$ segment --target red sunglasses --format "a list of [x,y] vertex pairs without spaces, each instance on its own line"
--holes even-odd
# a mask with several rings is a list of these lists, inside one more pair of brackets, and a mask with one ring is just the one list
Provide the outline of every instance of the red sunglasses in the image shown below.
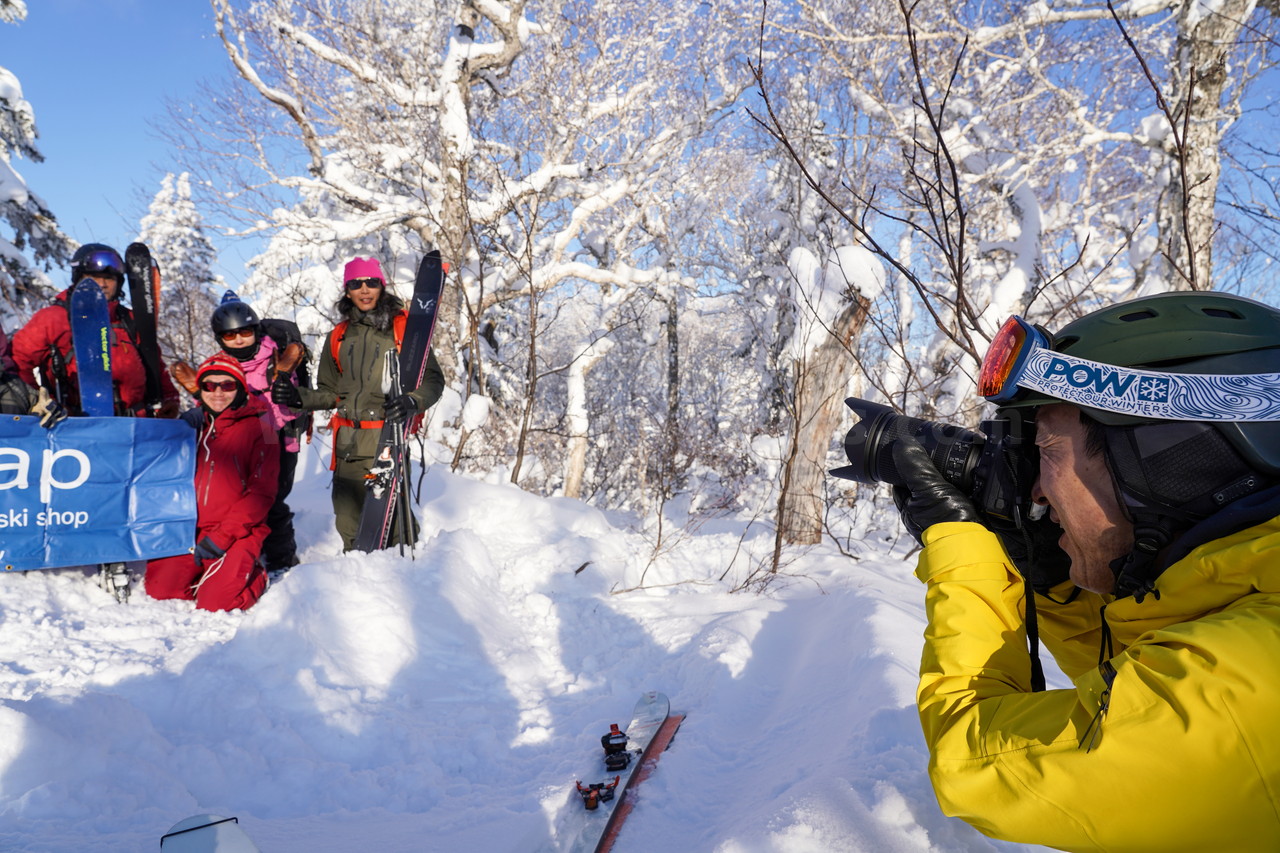
[[234,380],[212,381],[206,380],[201,382],[201,388],[206,392],[220,391],[227,392],[232,392],[238,390],[239,384]]

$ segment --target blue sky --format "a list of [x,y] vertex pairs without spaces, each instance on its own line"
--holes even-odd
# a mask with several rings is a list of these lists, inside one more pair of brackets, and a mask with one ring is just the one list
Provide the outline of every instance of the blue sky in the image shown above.
[[[228,75],[231,66],[213,30],[211,6],[202,0],[28,0],[28,18],[17,25],[0,25],[0,64],[16,74],[35,112],[44,164],[19,159],[13,163],[30,188],[47,202],[65,231],[79,242],[102,241],[121,249],[137,235],[138,223],[166,171],[174,170],[173,157],[152,126],[165,116],[167,98],[186,100],[198,96],[198,82]],[[224,246],[214,238],[222,251],[221,270],[232,285],[242,276],[243,249]],[[62,278],[53,270],[55,284]]]

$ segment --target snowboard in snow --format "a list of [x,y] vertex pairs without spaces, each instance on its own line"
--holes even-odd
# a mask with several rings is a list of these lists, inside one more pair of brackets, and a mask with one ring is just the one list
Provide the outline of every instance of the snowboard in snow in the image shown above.
[[198,814],[178,822],[162,837],[160,843],[161,849],[170,853],[260,853],[258,849],[239,826],[237,817],[226,818],[209,814]]
[[[405,529],[412,529],[407,489],[403,486],[408,464],[407,446],[408,424],[383,424],[374,461],[366,477],[367,491],[353,545],[355,551],[372,552],[386,548],[399,505]],[[445,268],[439,252],[433,250],[423,257],[418,269],[397,363],[390,372],[396,377],[386,390],[388,398],[417,389],[424,377],[445,277]]]
[[163,370],[157,334],[157,315],[160,285],[160,271],[147,246],[142,243],[134,242],[127,247],[125,258],[126,277],[130,296],[130,303],[139,353],[146,372],[146,405],[151,409],[158,408],[162,400],[161,371]]
[[[659,692],[651,691],[641,695],[634,708],[631,721],[623,730],[627,737],[626,751],[630,757],[628,765],[621,769],[607,769],[602,753],[590,772],[596,775],[577,781],[552,829],[553,837],[539,849],[561,853],[607,853],[611,850],[636,802],[636,789],[653,771],[659,757],[667,749],[684,719],[684,715],[671,715],[668,697]],[[609,799],[599,798],[594,808],[586,808],[591,795],[582,793],[594,786],[607,791]]]
[[82,413],[92,417],[110,417],[114,415],[114,400],[111,369],[111,356],[113,333],[110,322],[107,300],[98,284],[87,277],[74,286],[69,297],[69,315]]

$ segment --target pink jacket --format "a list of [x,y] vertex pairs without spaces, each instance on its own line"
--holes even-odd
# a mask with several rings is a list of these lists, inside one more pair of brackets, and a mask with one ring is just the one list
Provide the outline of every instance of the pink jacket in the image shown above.
[[[279,430],[288,422],[303,414],[275,404],[270,397],[269,390],[272,380],[271,368],[274,363],[278,348],[275,342],[270,336],[263,334],[256,354],[251,358],[240,362],[248,381],[248,387],[251,394],[267,406],[267,421],[274,429]],[[296,437],[290,436],[284,438],[285,451],[298,452],[300,446]],[[291,378],[294,384],[299,384],[295,373]]]

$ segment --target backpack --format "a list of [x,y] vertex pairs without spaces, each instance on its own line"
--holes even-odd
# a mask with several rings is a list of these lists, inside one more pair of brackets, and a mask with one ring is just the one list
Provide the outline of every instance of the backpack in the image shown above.
[[279,351],[283,351],[286,346],[291,343],[299,343],[303,345],[304,351],[304,357],[295,371],[301,385],[310,388],[310,374],[309,365],[312,357],[312,353],[303,340],[299,328],[293,321],[282,319],[269,318],[260,320],[260,329],[275,342]]
[[[340,359],[340,348],[349,324],[349,320],[343,320],[335,326],[328,339],[329,353],[339,374],[343,373]],[[395,348],[397,352],[401,350],[407,324],[408,311],[400,311],[393,318],[392,328]]]
[[[295,370],[300,385],[311,388],[309,366],[312,356],[295,322],[283,319],[269,318],[260,320],[259,325],[263,333],[270,337],[276,345],[279,353],[290,343],[303,344],[304,357]],[[297,437],[306,432],[309,436],[312,423],[312,414],[308,412],[284,424],[282,431],[286,436]]]

